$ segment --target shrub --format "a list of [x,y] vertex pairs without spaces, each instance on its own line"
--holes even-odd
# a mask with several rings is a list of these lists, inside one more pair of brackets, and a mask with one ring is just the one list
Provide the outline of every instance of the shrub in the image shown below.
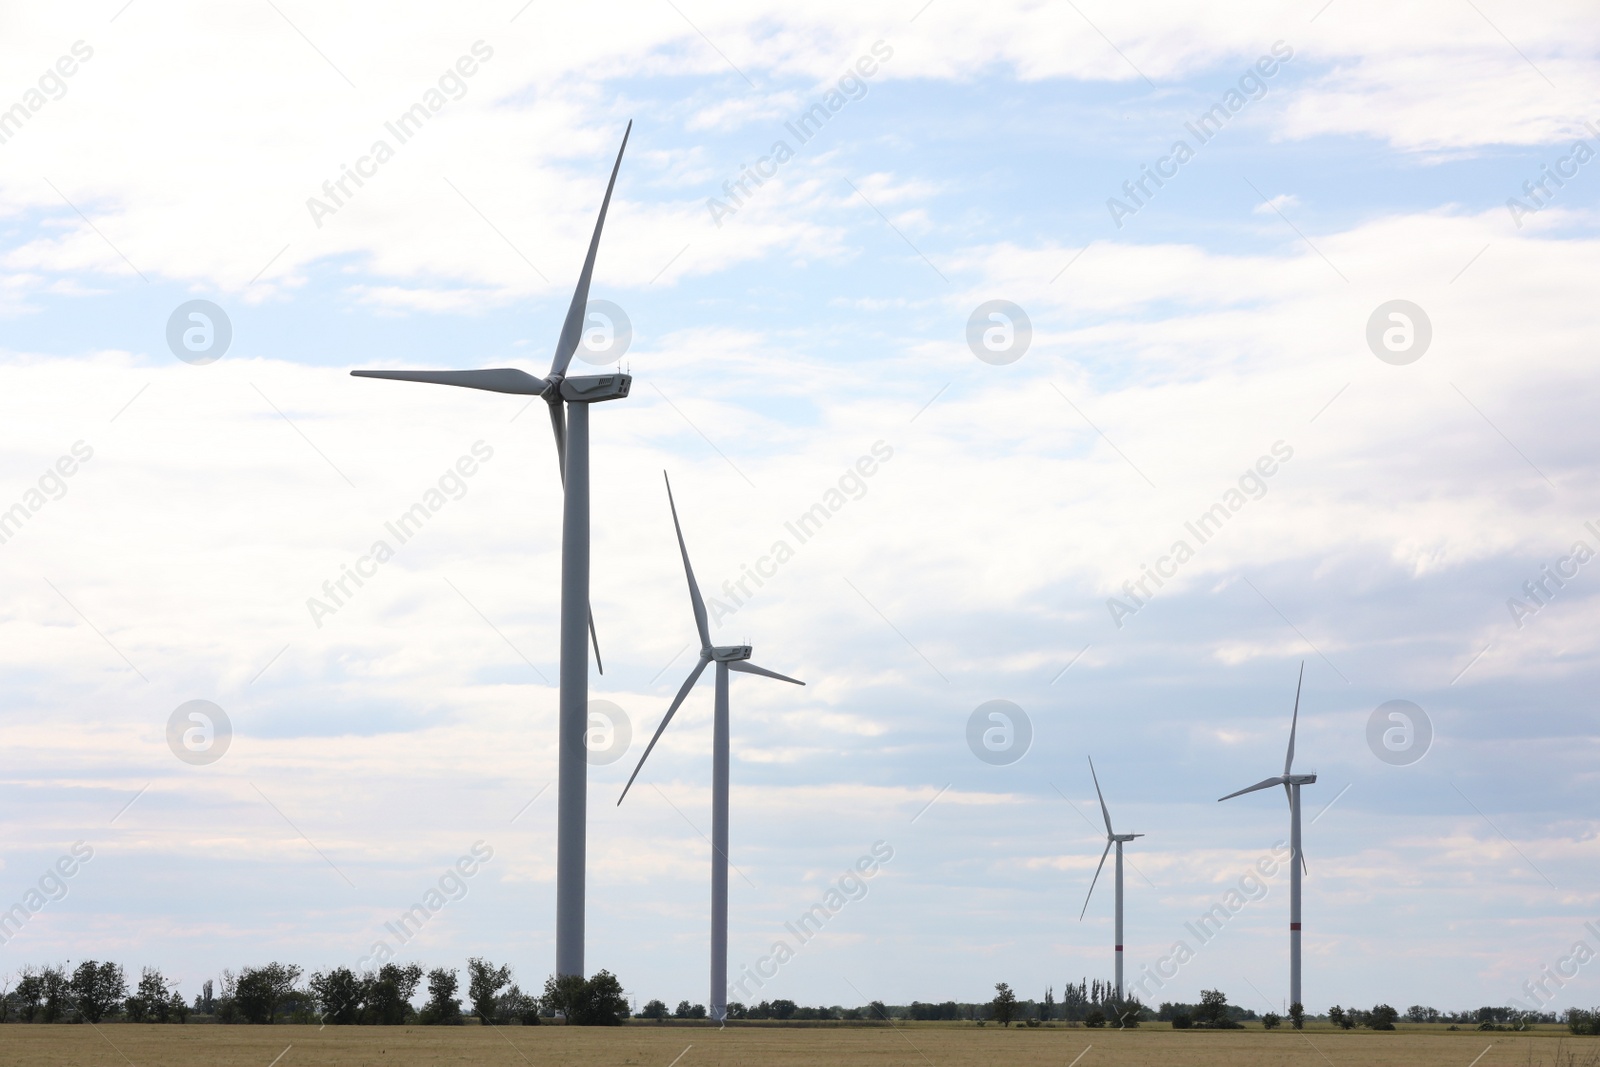
[[1098,1007],[1094,1007],[1089,1009],[1084,1018],[1084,1025],[1093,1028],[1101,1028],[1106,1026],[1107,1019],[1104,1011]]
[[1281,1023],[1281,1017],[1274,1013],[1269,1012],[1264,1015],[1262,1020],[1264,1029],[1269,1030],[1278,1028]]
[[660,1021],[668,1017],[669,1012],[664,1002],[658,999],[653,999],[647,1002],[639,1014],[639,1018],[652,1019]]

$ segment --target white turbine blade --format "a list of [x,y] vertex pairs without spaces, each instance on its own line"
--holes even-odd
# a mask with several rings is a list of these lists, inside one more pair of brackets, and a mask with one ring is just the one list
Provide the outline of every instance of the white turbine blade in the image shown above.
[[1093,879],[1082,910],[1080,913],[1080,922],[1086,913],[1087,905],[1092,895],[1093,889],[1097,883],[1098,876],[1103,868],[1106,859],[1112,846],[1113,842],[1108,841]]
[[564,375],[569,366],[583,332],[589,290],[602,231],[617,175],[631,128],[629,121],[602,203],[586,257],[557,346],[551,369],[550,375]]
[[520,395],[542,395],[548,387],[546,380],[512,368],[454,371],[398,371],[354,370],[350,375],[358,377],[450,385]]
[[1095,784],[1108,836],[1114,835],[1108,811],[1105,804],[1092,763],[1092,756],[1088,760],[1091,768],[1091,774]]
[[733,661],[726,664],[730,670],[759,675],[803,686],[807,683],[760,667],[746,661]]
[[1304,663],[1302,660],[1297,688],[1290,736],[1283,775],[1288,776],[1291,772],[1292,762],[1294,754],[1296,733],[1297,729],[1298,706],[1303,678]]
[[1275,776],[1238,791],[1219,798],[1219,802],[1252,792],[1268,788],[1277,785],[1284,784],[1282,776]]
[[667,726],[695,683],[711,661],[707,658],[702,658],[681,687],[646,749],[617,802],[619,807],[649,755]]
[[675,507],[670,486],[670,480],[664,472],[670,507],[684,565],[698,633],[702,642],[702,650],[708,650],[711,646],[706,611],[703,600],[693,573]]

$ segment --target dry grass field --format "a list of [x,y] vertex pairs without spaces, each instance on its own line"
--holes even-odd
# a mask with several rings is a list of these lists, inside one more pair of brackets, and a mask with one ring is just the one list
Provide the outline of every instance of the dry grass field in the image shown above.
[[1554,1027],[1532,1034],[1457,1032],[1420,1028],[1385,1034],[1326,1030],[1202,1032],[1150,1027],[1128,1032],[1057,1028],[1019,1029],[923,1024],[890,1028],[727,1028],[633,1025],[618,1029],[546,1027],[479,1028],[258,1026],[30,1025],[0,1025],[0,1064],[9,1067],[436,1067],[470,1064],[485,1067],[584,1067],[588,1065],[817,1067],[848,1064],[854,1067],[1069,1067],[1278,1067],[1301,1064],[1320,1067],[1600,1067],[1600,1039],[1573,1039]]

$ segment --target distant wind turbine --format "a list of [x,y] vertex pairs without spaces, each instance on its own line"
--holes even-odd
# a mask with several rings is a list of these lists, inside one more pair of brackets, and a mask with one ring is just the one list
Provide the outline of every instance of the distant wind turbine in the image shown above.
[[1115,879],[1115,976],[1116,1002],[1119,1006],[1123,1000],[1123,934],[1124,930],[1123,889],[1123,844],[1146,835],[1140,834],[1116,834],[1113,829],[1107,808],[1090,757],[1089,762],[1105,824],[1107,843],[1080,915],[1081,922],[1108,854],[1114,845],[1116,850]]
[[1297,687],[1290,736],[1283,773],[1221,798],[1219,802],[1248,793],[1280,785],[1284,787],[1291,813],[1290,948],[1290,1004],[1303,1006],[1301,977],[1302,969],[1301,937],[1302,873],[1306,868],[1302,847],[1300,787],[1318,781],[1315,774],[1292,774],[1292,766],[1295,750],[1299,700],[1304,666],[1302,661]]
[[544,398],[548,407],[564,489],[561,590],[556,937],[556,974],[584,976],[587,761],[585,739],[588,723],[588,637],[593,639],[597,666],[600,661],[589,602],[590,552],[589,404],[628,397],[632,379],[627,373],[575,376],[566,374],[584,331],[590,285],[603,226],[632,123],[628,123],[547,377],[541,378],[511,368],[443,371],[352,370],[352,376],[449,385]]
[[729,726],[729,671],[750,673],[800,685],[805,683],[751,664],[752,646],[713,646],[710,639],[706,609],[691,566],[668,480],[667,490],[701,648],[699,660],[676,695],[617,802],[619,807],[666,727],[708,665],[716,662],[713,738],[713,770],[712,897],[709,1012],[713,1021],[725,1021],[727,1009],[727,911],[730,731]]

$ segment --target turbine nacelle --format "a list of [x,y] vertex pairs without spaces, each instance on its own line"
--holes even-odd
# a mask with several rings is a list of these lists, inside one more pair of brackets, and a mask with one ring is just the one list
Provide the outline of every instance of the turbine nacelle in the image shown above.
[[631,375],[624,373],[564,377],[554,375],[550,380],[559,389],[560,397],[570,403],[595,403],[628,397],[631,386]]
[[1317,774],[1296,774],[1287,776],[1284,780],[1286,784],[1295,785],[1311,784],[1317,781]]
[[745,644],[736,646],[717,646],[709,649],[709,658],[714,662],[733,662],[749,660],[753,655],[753,647]]

